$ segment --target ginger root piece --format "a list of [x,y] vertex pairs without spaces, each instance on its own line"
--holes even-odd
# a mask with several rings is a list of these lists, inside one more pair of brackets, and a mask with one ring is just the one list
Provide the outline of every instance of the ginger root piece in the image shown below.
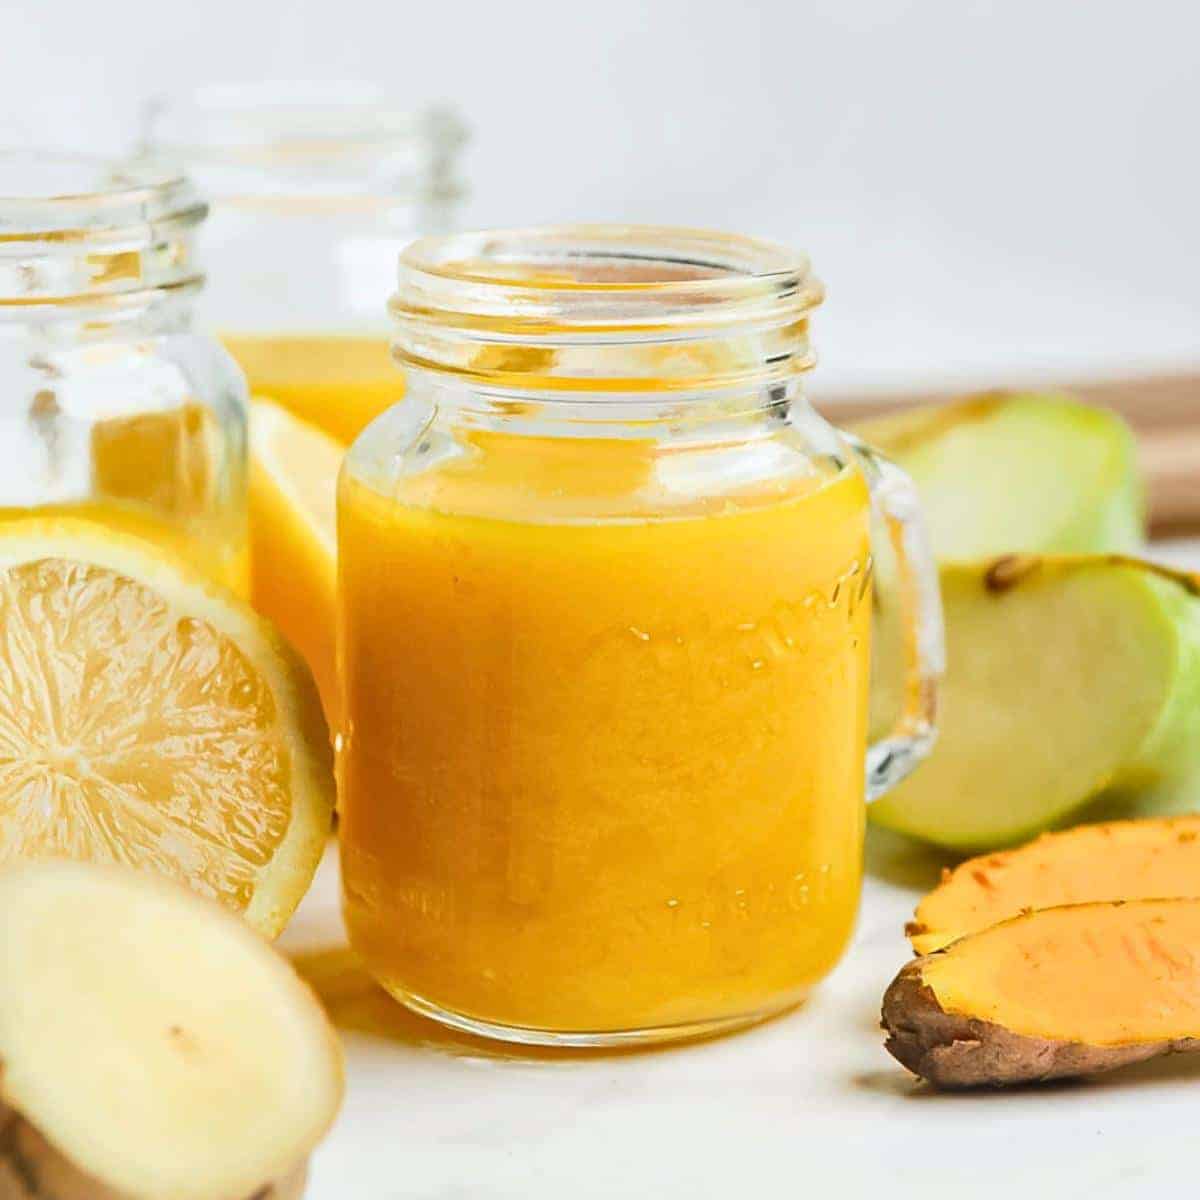
[[343,1088],[340,1046],[318,1002],[289,965],[237,915],[167,880],[112,866],[46,859],[0,870],[0,1200],[293,1200],[302,1194],[308,1156],[336,1116]]
[[[128,1192],[114,1190],[80,1169],[50,1145],[37,1129],[15,1111],[0,1102],[0,1200],[59,1200],[65,1198],[84,1200],[134,1200]],[[252,1200],[301,1200],[305,1190],[307,1167],[306,1162],[286,1177],[275,1181],[254,1192]]]
[[946,949],[910,961],[884,995],[882,1014],[889,1052],[911,1071],[941,1088],[1007,1085],[1094,1074],[1174,1052],[1200,1050],[1200,898],[1087,903],[1030,912],[961,939]]
[[973,858],[944,873],[942,882],[921,901],[906,932],[916,953],[925,955],[948,945],[961,936],[982,930],[1026,911],[1094,901],[1155,899],[1165,897],[1200,897],[1200,815],[1170,819],[1123,821],[1079,826],[1064,832],[1045,834],[1017,849]]

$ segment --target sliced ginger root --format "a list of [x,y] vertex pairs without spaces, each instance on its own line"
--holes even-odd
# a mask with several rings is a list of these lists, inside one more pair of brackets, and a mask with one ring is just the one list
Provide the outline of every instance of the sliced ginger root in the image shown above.
[[340,1046],[319,1004],[288,963],[236,915],[172,882],[113,866],[50,860],[18,864],[0,871],[0,1199],[15,1200],[285,1200],[302,1195],[307,1158],[336,1116],[343,1088]]
[[1076,827],[1065,832],[1045,834],[1017,849],[975,857],[944,873],[941,884],[922,900],[906,931],[917,954],[926,954],[947,946],[961,936],[977,932],[1029,910],[1104,900],[1132,900],[1200,896],[1200,815],[1170,819],[1122,821]]
[[942,1088],[1016,1084],[1098,1073],[1173,1052],[1200,1049],[1200,898],[1086,903],[1032,911],[960,939],[944,950],[915,959],[903,968],[884,996],[882,1017],[889,1051],[908,1069]]

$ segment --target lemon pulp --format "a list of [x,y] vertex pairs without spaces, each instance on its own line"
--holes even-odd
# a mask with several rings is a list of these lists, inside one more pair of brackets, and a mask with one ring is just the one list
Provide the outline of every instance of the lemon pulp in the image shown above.
[[139,543],[78,522],[32,522],[33,536],[23,537],[10,526],[0,535],[0,859],[59,857],[130,865],[179,879],[197,891],[251,916],[264,932],[276,932],[304,892],[319,855],[331,805],[327,745],[311,681],[277,637],[230,594],[178,573],[176,564]]

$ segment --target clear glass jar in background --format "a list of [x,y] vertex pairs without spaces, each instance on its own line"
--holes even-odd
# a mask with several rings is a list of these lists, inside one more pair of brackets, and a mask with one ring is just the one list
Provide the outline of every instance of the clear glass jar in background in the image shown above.
[[186,177],[142,165],[116,164],[75,155],[14,151],[0,155],[0,517],[41,512],[90,517],[170,545],[215,577],[244,592],[248,584],[246,494],[246,388],[241,372],[217,340],[193,327],[193,309],[204,282],[193,242],[208,209]]
[[[750,238],[653,227],[585,226],[425,238],[400,258],[396,353],[409,379],[406,400],[368,425],[344,459],[339,492],[340,840],[347,930],[370,972],[401,1001],[452,1026],[513,1041],[591,1045],[676,1039],[746,1025],[799,1002],[840,957],[853,927],[861,880],[864,805],[907,774],[931,746],[942,637],[937,580],[910,481],[896,468],[827,425],[804,401],[809,315],[823,294],[802,255]],[[871,502],[896,552],[906,674],[893,730],[867,746],[872,574]]]
[[418,235],[451,230],[462,193],[456,170],[466,130],[447,108],[408,109],[397,105],[376,85],[296,83],[210,86],[184,96],[155,99],[145,107],[142,156],[178,163],[193,177],[214,208],[202,245],[211,282],[205,312],[247,373],[253,394],[270,397],[346,442],[402,393],[401,377],[390,364],[385,308],[397,252]]

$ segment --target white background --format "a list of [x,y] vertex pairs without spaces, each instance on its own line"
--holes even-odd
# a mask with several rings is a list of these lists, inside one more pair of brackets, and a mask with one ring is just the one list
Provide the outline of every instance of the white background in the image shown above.
[[1146,365],[1200,363],[1196,324],[1200,213],[1200,6],[1191,0],[643,0],[492,0],[411,4],[391,0],[202,0],[9,0],[0,30],[0,138],[118,148],[131,143],[139,101],[150,92],[239,79],[379,79],[414,104],[439,98],[456,103],[476,133],[465,166],[472,188],[467,224],[624,219],[700,224],[772,235],[807,247],[831,293],[818,333],[826,377],[856,386],[885,386],[949,374],[992,383],[1031,373],[1134,372]]

